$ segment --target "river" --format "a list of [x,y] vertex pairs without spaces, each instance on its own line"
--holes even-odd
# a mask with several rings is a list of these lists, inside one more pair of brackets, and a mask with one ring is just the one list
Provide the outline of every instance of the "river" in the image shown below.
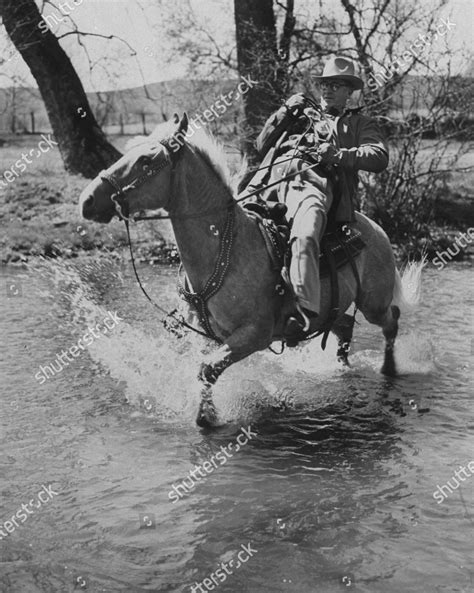
[[[82,260],[39,262],[24,269],[5,268],[0,272],[1,408],[0,591],[9,593],[122,592],[183,592],[217,590],[221,593],[329,593],[345,591],[365,593],[473,592],[474,463],[473,414],[472,384],[473,340],[472,266],[451,262],[440,273],[431,267],[423,272],[423,301],[415,312],[402,318],[396,354],[400,375],[392,380],[381,375],[383,340],[380,329],[358,318],[352,352],[352,369],[342,370],[336,362],[333,338],[324,353],[316,342],[278,357],[268,351],[257,354],[227,370],[215,390],[215,403],[228,426],[213,432],[200,431],[194,424],[198,398],[196,375],[203,343],[199,337],[176,338],[165,331],[156,312],[140,293],[127,265],[107,255]],[[140,274],[155,299],[170,309],[175,301],[175,267],[141,267]],[[85,333],[106,318],[115,320],[109,330],[102,325],[85,343]],[[74,355],[60,365],[57,356],[74,346]],[[450,480],[452,487],[446,496],[433,495]],[[248,435],[237,451],[236,443],[246,429]]]

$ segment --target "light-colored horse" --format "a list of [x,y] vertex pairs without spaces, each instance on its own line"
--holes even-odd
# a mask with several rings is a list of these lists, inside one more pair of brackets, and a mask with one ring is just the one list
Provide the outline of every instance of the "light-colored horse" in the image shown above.
[[[227,367],[255,352],[266,348],[282,334],[284,314],[281,310],[281,300],[276,289],[279,277],[273,266],[257,223],[234,200],[231,183],[223,150],[205,134],[186,139],[187,119],[185,115],[165,145],[152,136],[129,152],[87,186],[80,197],[80,211],[86,219],[107,223],[117,214],[117,195],[130,214],[163,207],[169,212],[184,270],[194,291],[201,291],[214,270],[219,253],[221,239],[230,208],[235,215],[229,266],[219,291],[208,301],[209,320],[212,330],[222,341],[222,345],[203,361],[198,375],[203,384],[197,423],[201,426],[210,426],[218,422],[211,391],[212,386]],[[393,350],[398,328],[399,310],[416,302],[419,292],[422,264],[413,264],[401,278],[396,268],[392,249],[386,235],[380,227],[362,214],[358,214],[352,228],[360,230],[367,246],[357,258],[356,263],[361,282],[361,290],[358,298],[355,278],[349,264],[339,270],[339,305],[341,314],[333,328],[339,342],[338,356],[343,362],[347,362],[347,347],[352,337],[352,324],[344,313],[354,301],[369,323],[381,326],[386,343],[382,372],[392,375],[396,372]],[[330,286],[327,277],[321,280],[321,313],[310,328],[315,331],[325,323],[330,309]]]

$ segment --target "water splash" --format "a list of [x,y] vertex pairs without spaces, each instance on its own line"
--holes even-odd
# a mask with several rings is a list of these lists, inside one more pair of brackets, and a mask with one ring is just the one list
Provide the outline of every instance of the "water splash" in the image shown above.
[[[61,260],[45,260],[40,266],[42,275],[49,279],[54,289],[40,293],[52,300],[53,313],[74,336],[79,337],[106,317],[108,310],[115,311],[124,319],[106,335],[100,337],[86,347],[94,364],[110,375],[135,412],[174,422],[194,422],[201,387],[197,380],[197,372],[207,346],[205,339],[193,334],[180,339],[167,333],[157,319],[153,322],[133,319],[130,314],[136,307],[127,291],[122,291],[118,300],[113,292],[125,283],[116,262],[105,256],[98,260],[92,260],[79,265]],[[282,356],[276,356],[268,351],[257,353],[228,369],[214,388],[215,403],[223,420],[230,421],[251,419],[267,408],[285,409],[321,403],[333,389],[326,389],[327,385],[339,381],[342,373],[353,372],[342,368],[336,359],[336,338],[330,336],[326,350],[321,351],[320,338],[295,349],[287,349]],[[396,352],[396,360],[401,373],[427,373],[433,369],[433,356],[425,341],[415,334],[399,337]],[[353,354],[352,362],[358,370],[365,367],[377,374],[382,362],[382,351],[364,350]],[[334,386],[344,396],[344,386]]]
[[187,420],[194,418],[199,400],[199,388],[197,373],[205,341],[199,336],[190,335],[183,339],[178,339],[168,334],[159,322],[145,326],[132,320],[128,321],[130,309],[134,306],[130,302],[105,304],[97,301],[107,301],[106,292],[124,282],[123,277],[115,263],[105,257],[98,261],[94,260],[78,266],[58,259],[45,261],[35,265],[38,272],[49,281],[51,288],[39,291],[41,296],[51,300],[52,314],[62,327],[75,336],[71,341],[71,345],[90,328],[103,321],[109,310],[125,318],[108,333],[99,337],[86,347],[92,361],[106,371],[123,392],[126,400],[144,414],[151,414],[162,419]]

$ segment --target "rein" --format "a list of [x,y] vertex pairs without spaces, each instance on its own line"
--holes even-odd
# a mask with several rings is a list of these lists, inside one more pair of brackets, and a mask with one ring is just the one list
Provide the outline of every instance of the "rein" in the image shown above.
[[[115,206],[119,218],[124,221],[133,270],[138,284],[146,299],[158,310],[167,316],[161,321],[165,328],[178,335],[177,327],[184,327],[204,337],[208,337],[208,335],[186,322],[182,315],[177,316],[177,309],[168,312],[153,300],[144,288],[137,271],[136,265],[130,233],[130,221],[138,220],[129,216],[129,208],[126,198],[126,193],[135,188],[144,181],[144,178],[156,175],[167,166],[171,165],[173,174],[176,166],[179,154],[173,159],[168,142],[164,140],[160,142],[167,150],[167,158],[157,167],[153,169],[149,169],[144,175],[135,179],[128,185],[122,188],[114,176],[105,170],[100,173],[99,177],[110,184],[114,188],[115,193],[111,195],[111,199]],[[167,319],[171,317],[177,326],[173,327]]]
[[182,315],[180,316],[177,315],[177,309],[173,309],[172,311],[168,312],[151,298],[143,286],[137,271],[130,234],[129,225],[129,220],[124,219],[132,265],[137,282],[144,295],[151,304],[162,313],[166,315],[166,318],[160,320],[166,329],[178,335],[177,328],[171,325],[167,318],[171,317],[178,326],[182,326],[204,337],[209,337],[206,333],[194,327],[185,321]]
[[[163,162],[155,169],[151,168],[142,176],[134,180],[128,185],[122,188],[113,175],[103,170],[99,175],[99,177],[109,182],[116,191],[111,197],[116,207],[119,218],[135,222],[151,220],[164,220],[197,218],[219,211],[227,209],[227,206],[219,210],[214,209],[194,214],[185,214],[177,216],[172,214],[164,215],[139,216],[133,215],[130,219],[128,205],[125,201],[125,196],[126,192],[135,189],[148,177],[156,175],[170,163],[172,167],[172,172],[174,172],[181,150],[175,151],[170,147],[170,139],[164,139],[159,143],[166,148],[168,155],[168,159]],[[318,161],[300,170],[289,174],[272,183],[267,184],[259,189],[248,193],[240,197],[232,200],[235,203],[239,203],[270,188],[290,179],[308,170],[315,168],[321,164],[321,160],[319,157]],[[302,138],[301,137],[292,154],[288,159],[279,160],[280,164],[285,162],[292,161],[296,158],[298,149]],[[270,163],[253,170],[252,173],[256,173],[262,170],[271,168],[274,164]],[[316,104],[313,100],[307,97],[309,105],[320,112],[320,106]],[[311,119],[307,116],[310,121],[307,128],[302,136],[308,132],[312,123]]]
[[[227,206],[215,210],[215,208],[194,214],[172,215],[174,214],[164,215],[159,214],[147,216],[137,216],[133,215],[130,217],[128,213],[126,218],[121,213],[124,209],[123,204],[118,203],[114,193],[111,197],[112,201],[116,204],[116,208],[120,218],[134,222],[153,220],[189,219],[203,217],[210,214],[227,209]],[[253,196],[258,194],[267,189],[283,182],[310,169],[314,168],[320,165],[320,161],[315,163],[298,171],[289,174],[272,183],[268,184],[257,190],[248,193],[238,198],[233,199],[233,203],[239,203]],[[117,191],[117,188],[121,190],[113,177],[105,171],[100,173],[100,177],[109,182]],[[255,173],[264,169],[270,168],[274,165],[270,164],[254,170]],[[294,160],[295,156],[294,153],[291,157],[278,161],[281,163]],[[136,188],[131,185],[125,187],[124,190]],[[162,169],[160,168],[157,173]]]

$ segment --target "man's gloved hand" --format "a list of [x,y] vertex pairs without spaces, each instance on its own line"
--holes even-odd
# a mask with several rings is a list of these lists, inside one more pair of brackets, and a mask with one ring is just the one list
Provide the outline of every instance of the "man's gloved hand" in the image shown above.
[[304,95],[302,93],[298,93],[293,95],[286,101],[284,105],[289,112],[293,115],[297,115],[298,111],[299,111],[305,106],[306,102]]
[[339,162],[338,151],[334,145],[329,143],[323,143],[318,147],[317,153],[321,159],[321,163],[330,164],[334,164]]

